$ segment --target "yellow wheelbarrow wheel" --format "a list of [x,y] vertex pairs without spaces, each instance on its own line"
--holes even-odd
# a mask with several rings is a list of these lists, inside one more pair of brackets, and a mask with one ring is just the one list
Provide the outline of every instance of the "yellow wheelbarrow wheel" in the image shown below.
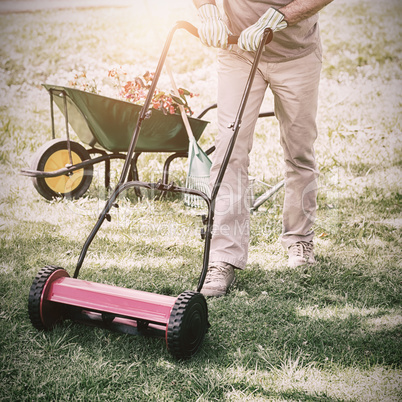
[[[91,184],[93,175],[93,166],[89,165],[84,168],[74,171],[69,175],[62,175],[55,177],[48,178],[36,177],[32,179],[35,188],[41,196],[49,200],[62,197],[70,199],[76,199],[85,194]],[[67,144],[67,140],[55,139],[43,145],[36,153],[33,159],[32,168],[34,170],[46,172],[52,172],[66,167],[70,162]],[[70,141],[71,154],[73,165],[77,164],[90,159],[90,155],[84,147],[76,142]]]

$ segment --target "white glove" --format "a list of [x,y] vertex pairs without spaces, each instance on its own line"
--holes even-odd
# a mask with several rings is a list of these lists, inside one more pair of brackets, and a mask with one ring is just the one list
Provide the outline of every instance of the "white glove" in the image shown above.
[[204,4],[198,9],[198,13],[201,20],[201,25],[198,30],[199,36],[201,41],[204,45],[209,46],[226,49],[228,46],[228,36],[230,32],[225,22],[221,19],[218,7],[212,4]]
[[238,46],[242,49],[246,51],[256,51],[262,39],[263,33],[266,28],[270,28],[273,32],[278,31],[287,27],[287,23],[284,19],[284,15],[280,12],[273,8],[269,8],[260,18],[256,23],[247,28],[241,32],[238,42]]

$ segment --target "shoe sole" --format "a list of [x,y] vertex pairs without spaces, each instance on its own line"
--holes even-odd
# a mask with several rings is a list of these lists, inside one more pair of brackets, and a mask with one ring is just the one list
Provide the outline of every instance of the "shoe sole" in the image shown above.
[[202,288],[200,293],[207,297],[221,297],[227,295],[230,290],[231,287],[235,284],[236,280],[235,277],[233,280],[228,286],[225,291],[217,291],[216,289]]
[[288,265],[289,268],[295,268],[300,266],[309,265],[313,265],[317,262],[315,260],[313,261],[308,261],[302,262],[299,264],[297,264],[297,263],[293,265],[289,264]]

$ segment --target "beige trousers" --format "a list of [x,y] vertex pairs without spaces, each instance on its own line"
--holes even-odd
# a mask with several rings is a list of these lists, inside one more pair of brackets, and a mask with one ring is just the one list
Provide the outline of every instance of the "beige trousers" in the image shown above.
[[[293,243],[301,240],[310,241],[313,237],[312,225],[315,217],[318,173],[316,165],[313,144],[317,136],[316,118],[318,90],[321,67],[321,53],[317,51],[303,58],[281,63],[260,62],[246,107],[238,137],[217,197],[210,257],[211,262],[223,261],[231,264],[240,269],[244,269],[247,262],[250,227],[249,204],[247,197],[249,154],[252,148],[254,129],[266,90],[269,85],[274,96],[275,114],[280,124],[280,141],[284,151],[285,171],[285,196],[283,210],[283,231],[281,237],[282,245],[286,248]],[[211,171],[211,185],[214,183],[233,131],[229,126],[235,119],[251,67],[252,55],[237,48],[230,51],[221,51],[219,55],[218,80],[218,133]]]

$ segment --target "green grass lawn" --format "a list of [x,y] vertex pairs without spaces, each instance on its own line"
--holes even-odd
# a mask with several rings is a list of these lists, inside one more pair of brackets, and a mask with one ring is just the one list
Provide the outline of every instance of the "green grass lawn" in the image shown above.
[[[237,275],[236,283],[226,297],[208,300],[210,328],[200,352],[188,361],[176,361],[168,352],[163,339],[124,335],[65,321],[51,332],[38,332],[29,322],[27,305],[29,288],[37,272],[47,264],[60,265],[72,275],[82,246],[105,202],[102,167],[95,167],[94,180],[86,196],[76,201],[45,201],[18,171],[27,167],[36,149],[51,138],[49,98],[41,83],[65,85],[82,71],[107,94],[107,71],[121,65],[132,77],[154,70],[168,29],[178,18],[198,22],[192,4],[171,0],[170,8],[144,1],[131,8],[109,8],[47,11],[0,15],[0,180],[0,401],[130,400],[151,401],[401,401],[401,340],[401,128],[400,5],[399,1],[336,0],[321,13],[321,28],[325,58],[322,75],[318,123],[320,131],[316,146],[318,164],[321,172],[318,217],[315,225],[317,265],[289,270],[280,242],[283,190],[266,203],[252,216],[252,230],[248,268]],[[141,201],[129,192],[112,213],[112,221],[105,223],[90,248],[79,277],[83,279],[174,296],[196,287],[201,267],[203,244],[199,235],[201,211],[185,207],[180,196],[157,202],[147,193]],[[216,50],[205,48],[186,33],[179,33],[169,58],[179,84],[199,94],[191,103],[196,114],[215,101],[216,75]],[[277,121],[263,118],[257,125],[249,173],[258,180],[273,184],[283,177]],[[161,171],[165,155],[143,155],[138,162],[142,179],[151,180]],[[212,144],[216,129],[214,112],[200,143],[206,147]],[[185,178],[186,161],[177,161],[172,167],[172,179],[182,184]],[[57,114],[58,136],[64,136],[63,119]],[[114,163],[112,177],[115,182],[122,164]],[[268,93],[263,109],[272,109],[272,98]],[[163,76],[160,86],[168,86],[168,78]],[[256,194],[264,190],[257,181]]]

